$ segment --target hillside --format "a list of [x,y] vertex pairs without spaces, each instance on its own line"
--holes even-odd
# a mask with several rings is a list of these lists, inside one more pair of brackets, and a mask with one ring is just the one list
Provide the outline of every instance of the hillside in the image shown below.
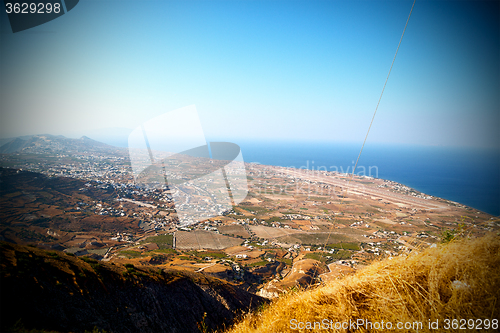
[[235,317],[266,301],[224,281],[194,273],[155,269],[125,264],[104,263],[85,257],[79,258],[56,251],[49,252],[33,247],[0,242],[0,261],[1,309],[0,332],[10,332],[16,323],[28,329],[41,329],[62,332],[76,332],[91,331],[94,327],[111,332],[196,332],[207,329],[212,330],[230,325]]
[[455,241],[451,243],[427,249],[419,253],[377,262],[351,276],[327,284],[311,290],[291,293],[279,298],[262,312],[249,313],[243,321],[227,332],[235,333],[242,332],[290,332],[299,330],[310,332],[373,332],[390,331],[389,325],[398,332],[460,332],[467,331],[498,332],[500,316],[500,237],[490,235],[479,239]]
[[48,152],[68,150],[75,152],[116,150],[116,148],[100,142],[96,141],[84,136],[78,139],[67,138],[61,135],[57,136],[45,134],[47,135],[38,135],[19,137],[8,140],[2,140],[2,144],[0,147],[0,154],[9,154],[21,152],[28,153],[39,152]]

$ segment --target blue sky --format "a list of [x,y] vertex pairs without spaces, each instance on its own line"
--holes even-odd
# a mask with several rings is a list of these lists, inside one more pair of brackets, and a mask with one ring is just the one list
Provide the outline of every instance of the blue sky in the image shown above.
[[[85,0],[61,17],[37,27],[13,34],[5,13],[1,13],[0,106],[0,137],[46,133],[77,137],[99,129],[115,127],[132,129],[155,116],[192,104],[196,105],[207,139],[244,140],[290,140],[358,142],[363,140],[381,91],[413,1],[152,1]],[[429,145],[487,147],[500,148],[500,50],[500,9],[498,1],[417,1],[369,137],[369,142]]]

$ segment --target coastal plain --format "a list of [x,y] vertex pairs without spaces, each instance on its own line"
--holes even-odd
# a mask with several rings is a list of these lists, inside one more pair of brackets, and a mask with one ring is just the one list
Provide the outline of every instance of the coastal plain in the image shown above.
[[[219,215],[191,224],[181,223],[176,215],[175,204],[167,186],[144,188],[135,184],[126,150],[97,143],[87,138],[57,144],[61,138],[46,136],[32,139],[36,142],[19,150],[11,144],[2,156],[0,203],[0,240],[44,248],[118,264],[132,264],[138,267],[196,272],[224,280],[264,297],[273,298],[292,289],[316,285],[351,274],[382,258],[393,258],[458,237],[469,236],[473,237],[498,232],[500,228],[499,218],[455,202],[422,193],[403,184],[371,177],[343,173],[279,167],[245,163],[248,193],[245,199]],[[211,198],[193,186],[187,198],[190,202],[207,201]]]

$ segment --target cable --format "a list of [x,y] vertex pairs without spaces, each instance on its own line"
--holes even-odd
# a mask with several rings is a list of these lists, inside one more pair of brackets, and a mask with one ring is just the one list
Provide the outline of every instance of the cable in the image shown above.
[[382,90],[377,104],[373,115],[368,129],[364,140],[356,161],[356,163],[351,174],[354,175],[355,170],[358,163],[365,144],[372,125],[379,106],[382,97],[386,87],[387,82],[391,73],[395,60],[397,55],[404,35],[410,18],[413,10],[414,6],[416,0],[414,0],[408,17],[401,37],[397,47],[397,49],[393,59],[387,76]]
[[[388,81],[390,75],[402,41],[404,35],[414,7],[416,0],[414,0],[404,28],[400,39],[393,59],[379,98],[374,112],[369,126],[366,134],[361,148],[357,158],[350,177],[348,177],[348,181],[341,199],[340,206],[338,207],[342,207],[344,200],[349,189],[350,182],[354,177],[356,168],[358,164],[361,154],[363,150],[375,117]],[[323,246],[324,249],[327,245],[331,234],[332,229],[330,227],[330,231],[326,240]],[[337,214],[333,221],[331,226],[333,226],[337,218]],[[313,279],[311,279],[307,287],[309,287]],[[315,275],[317,270],[315,265],[315,270],[313,276]],[[342,213],[342,210],[339,211]]]

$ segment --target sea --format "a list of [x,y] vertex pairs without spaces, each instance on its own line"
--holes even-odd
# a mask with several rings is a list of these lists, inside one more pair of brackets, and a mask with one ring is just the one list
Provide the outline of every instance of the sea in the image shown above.
[[[463,148],[447,147],[377,144],[367,143],[363,149],[354,174],[391,180],[408,186],[426,194],[439,197],[463,204],[495,216],[500,216],[500,150],[496,149]],[[274,141],[255,141],[238,141],[245,162],[258,163],[268,165],[316,170],[336,171],[351,174],[361,148],[361,144],[347,143]]]

